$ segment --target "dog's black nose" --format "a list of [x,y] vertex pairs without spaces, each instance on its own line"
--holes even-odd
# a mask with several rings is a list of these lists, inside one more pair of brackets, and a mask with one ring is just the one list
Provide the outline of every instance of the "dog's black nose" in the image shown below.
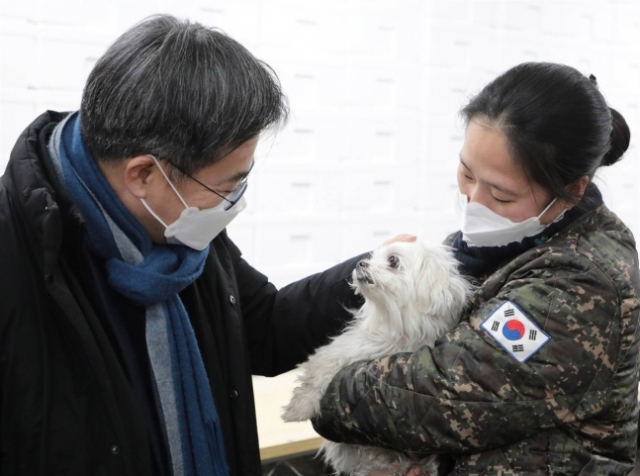
[[368,261],[364,260],[361,260],[361,261],[357,263],[357,267],[362,268],[368,268],[369,266],[369,265]]

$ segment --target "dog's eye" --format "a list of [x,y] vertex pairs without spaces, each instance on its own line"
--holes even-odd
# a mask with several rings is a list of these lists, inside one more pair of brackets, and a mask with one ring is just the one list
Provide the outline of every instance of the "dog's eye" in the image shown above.
[[388,259],[389,266],[392,268],[397,268],[399,264],[399,260],[397,256],[393,255],[390,255]]

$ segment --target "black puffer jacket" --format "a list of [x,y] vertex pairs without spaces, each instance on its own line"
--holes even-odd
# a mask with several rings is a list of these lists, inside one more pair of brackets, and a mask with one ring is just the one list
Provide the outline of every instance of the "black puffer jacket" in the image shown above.
[[[31,124],[18,140],[0,185],[0,475],[28,476],[149,475],[153,473],[147,421],[148,410],[137,396],[114,338],[104,324],[105,307],[94,299],[97,283],[87,274],[86,251],[82,243],[83,221],[50,174],[46,149],[47,133],[64,115],[48,111]],[[251,373],[271,376],[291,369],[341,328],[348,315],[344,308],[360,305],[346,281],[359,257],[279,290],[246,262],[224,232],[213,241],[203,275],[181,293],[199,342],[223,428],[231,475],[259,475],[260,467]],[[107,296],[113,291],[98,288],[98,293]],[[143,314],[134,312],[130,319],[138,319]]]

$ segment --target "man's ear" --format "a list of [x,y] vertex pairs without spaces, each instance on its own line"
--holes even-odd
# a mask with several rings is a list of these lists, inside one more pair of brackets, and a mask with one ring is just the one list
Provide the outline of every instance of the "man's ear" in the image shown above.
[[129,160],[124,170],[124,184],[131,194],[138,198],[145,198],[150,185],[160,174],[157,170],[157,166],[153,159],[147,155],[140,155]]

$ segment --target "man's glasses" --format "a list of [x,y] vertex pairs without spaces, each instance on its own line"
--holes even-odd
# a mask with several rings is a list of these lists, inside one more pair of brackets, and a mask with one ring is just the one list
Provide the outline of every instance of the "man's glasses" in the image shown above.
[[[241,199],[245,192],[248,184],[248,176],[244,177],[236,188],[228,194],[226,196],[214,190],[186,172],[181,168],[172,163],[167,161],[172,166],[182,173],[227,202],[224,208],[225,212],[230,209]],[[249,172],[250,174],[255,162],[252,162]]]

